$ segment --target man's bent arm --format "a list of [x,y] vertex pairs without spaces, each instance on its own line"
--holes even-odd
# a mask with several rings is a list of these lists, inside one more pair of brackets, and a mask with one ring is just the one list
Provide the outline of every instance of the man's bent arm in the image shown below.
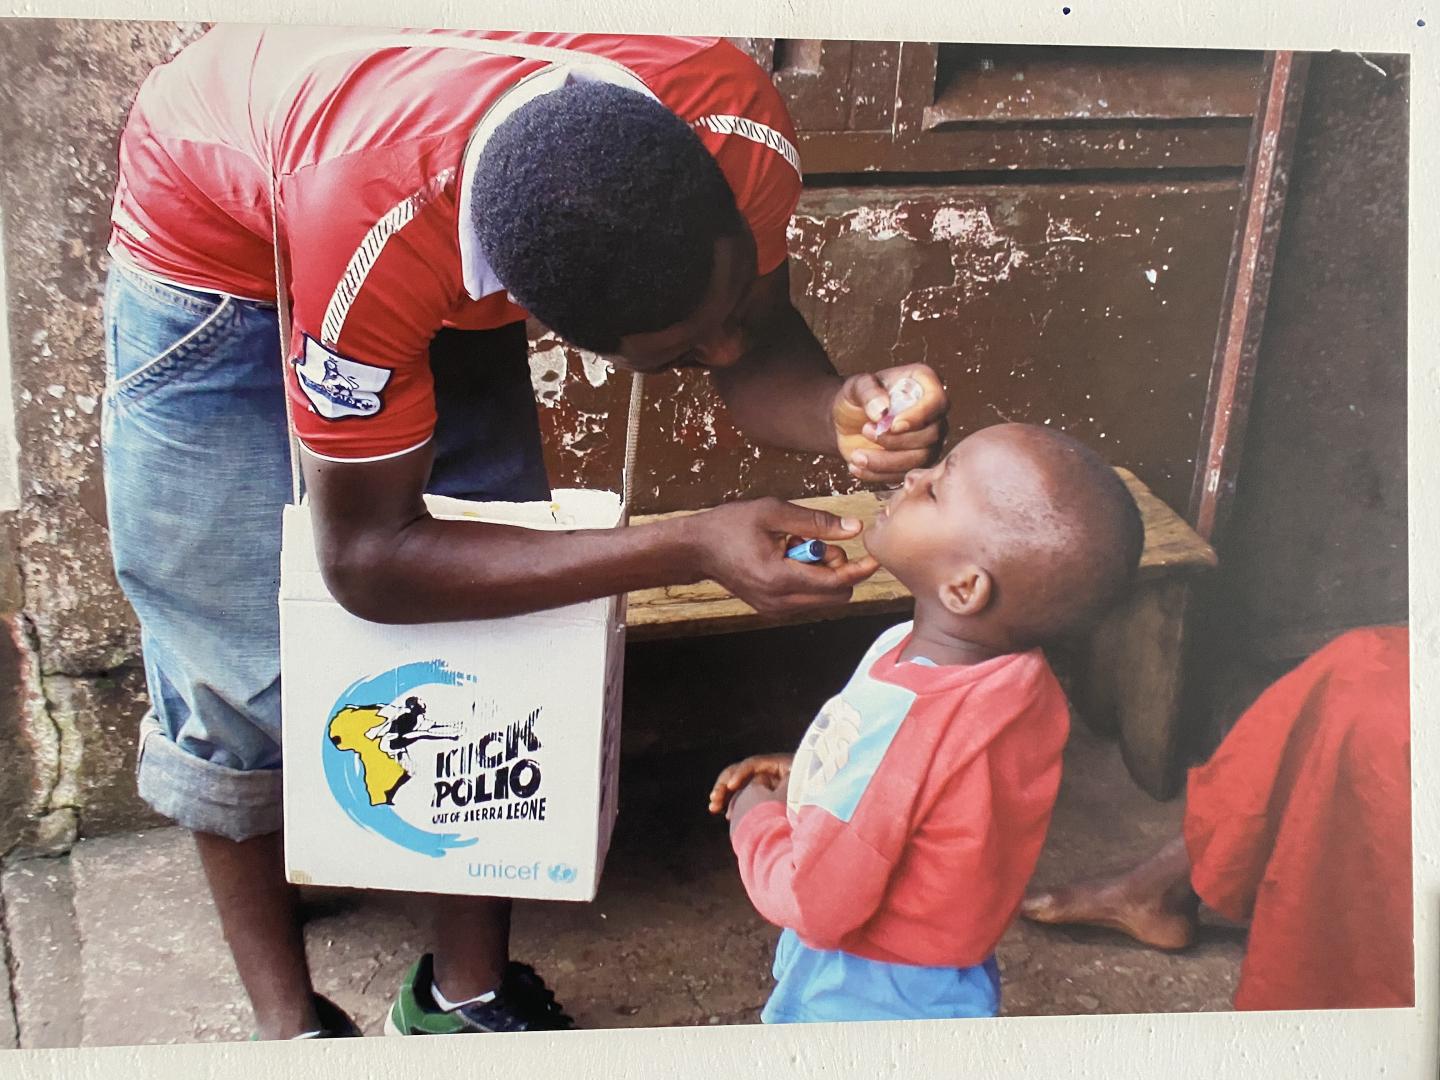
[[326,583],[343,607],[362,618],[389,624],[502,617],[711,576],[760,611],[781,612],[846,603],[855,584],[874,571],[873,559],[810,567],[782,557],[786,536],[800,534],[833,540],[851,538],[860,528],[831,515],[771,499],[737,503],[696,515],[625,528],[561,531],[431,518],[422,496],[434,454],[429,444],[411,453],[379,461],[339,463],[302,452],[305,481],[312,509],[317,553]]
[[838,451],[833,411],[835,398],[843,383],[821,345],[790,300],[788,262],[756,282],[745,313],[745,330],[749,347],[744,357],[732,367],[714,369],[712,373],[718,390],[741,430],[756,441],[779,448],[835,455]]

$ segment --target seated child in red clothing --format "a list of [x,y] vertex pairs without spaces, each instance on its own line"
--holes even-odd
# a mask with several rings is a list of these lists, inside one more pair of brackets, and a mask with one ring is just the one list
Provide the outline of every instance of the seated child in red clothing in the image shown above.
[[1144,539],[1138,508],[1117,475],[1087,447],[1049,428],[1012,424],[986,428],[961,441],[936,467],[912,471],[863,536],[866,547],[915,597],[915,618],[882,634],[843,690],[820,710],[795,755],[754,756],[722,772],[711,794],[711,812],[726,812],[744,886],[760,914],[783,929],[773,970],[778,983],[761,1016],[766,1023],[985,1016],[1000,1010],[995,946],[1017,911],[1042,845],[1058,790],[1069,705],[1040,648],[1083,628],[1123,593],[1138,566]]

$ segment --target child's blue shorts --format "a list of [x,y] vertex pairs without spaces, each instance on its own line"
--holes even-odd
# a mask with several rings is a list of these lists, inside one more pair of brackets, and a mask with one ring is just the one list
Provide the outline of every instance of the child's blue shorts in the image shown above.
[[764,1023],[786,1023],[986,1017],[998,1016],[1001,999],[998,967],[994,957],[969,968],[924,967],[874,961],[837,951],[822,951],[807,947],[791,929],[781,934],[773,970],[777,985],[761,1015]]

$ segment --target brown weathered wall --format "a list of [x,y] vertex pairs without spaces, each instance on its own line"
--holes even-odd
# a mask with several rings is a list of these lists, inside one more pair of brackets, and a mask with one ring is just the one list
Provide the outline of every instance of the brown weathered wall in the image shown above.
[[[820,188],[805,192],[790,231],[792,290],[799,308],[844,373],[915,361],[932,363],[951,390],[951,430],[957,433],[1009,419],[1056,425],[1099,449],[1112,463],[1130,468],[1169,503],[1183,508],[1188,492],[1238,194],[1238,180],[1111,182]],[[639,456],[639,512],[702,507],[760,491],[795,497],[859,489],[841,467],[827,461],[752,446],[736,431],[702,373],[650,377]],[[538,382],[552,474],[559,485],[612,483],[619,468],[627,378],[603,376],[603,369],[550,338],[536,362],[570,377]]]

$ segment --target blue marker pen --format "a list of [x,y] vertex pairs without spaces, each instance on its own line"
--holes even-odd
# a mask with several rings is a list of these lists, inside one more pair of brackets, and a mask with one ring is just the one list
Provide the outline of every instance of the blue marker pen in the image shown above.
[[786,552],[786,558],[805,563],[818,563],[823,560],[826,549],[825,542],[818,540],[810,540],[799,543]]

